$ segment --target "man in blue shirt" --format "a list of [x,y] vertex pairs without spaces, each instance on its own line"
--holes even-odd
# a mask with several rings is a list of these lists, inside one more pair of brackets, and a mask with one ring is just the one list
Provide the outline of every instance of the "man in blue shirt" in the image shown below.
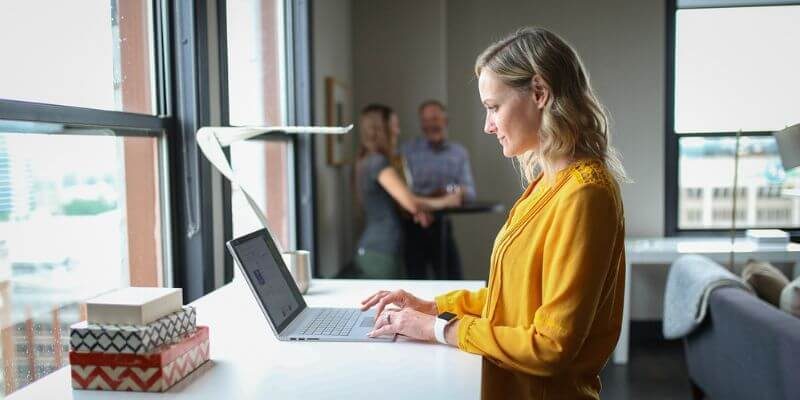
[[[401,147],[407,182],[416,194],[423,196],[437,196],[461,188],[465,203],[475,200],[475,187],[467,151],[463,146],[447,139],[447,119],[446,108],[440,101],[428,100],[421,104],[418,110],[423,137],[418,137],[405,142]],[[452,225],[447,217],[440,215],[426,228],[409,221],[406,225],[406,264],[408,277],[414,279],[427,279],[428,265],[432,267],[436,279],[462,279],[459,254],[452,236]],[[441,265],[443,257],[447,265]],[[446,252],[442,258],[442,251]]]

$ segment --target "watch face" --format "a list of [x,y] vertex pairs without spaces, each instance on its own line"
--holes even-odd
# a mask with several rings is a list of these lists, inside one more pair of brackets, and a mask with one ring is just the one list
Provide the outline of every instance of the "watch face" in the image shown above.
[[442,319],[446,321],[449,321],[458,315],[448,312],[444,312],[438,315],[439,320],[440,319]]

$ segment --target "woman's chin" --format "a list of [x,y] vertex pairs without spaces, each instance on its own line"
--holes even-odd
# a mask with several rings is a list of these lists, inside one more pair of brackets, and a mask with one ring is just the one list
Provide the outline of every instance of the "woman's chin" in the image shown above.
[[514,154],[513,150],[505,146],[502,146],[502,152],[505,158],[511,158],[515,156],[517,154]]

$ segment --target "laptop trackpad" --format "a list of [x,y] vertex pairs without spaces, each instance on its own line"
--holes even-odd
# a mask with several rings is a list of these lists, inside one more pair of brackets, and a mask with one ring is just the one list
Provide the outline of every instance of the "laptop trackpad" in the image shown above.
[[361,321],[359,327],[362,328],[370,328],[374,326],[374,318],[372,317],[364,317]]

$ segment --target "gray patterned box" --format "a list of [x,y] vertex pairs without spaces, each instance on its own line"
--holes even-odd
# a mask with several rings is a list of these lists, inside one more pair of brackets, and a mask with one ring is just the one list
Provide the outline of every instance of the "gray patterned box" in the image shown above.
[[72,351],[79,352],[90,352],[124,354],[146,354],[163,345],[176,343],[186,336],[192,334],[196,331],[196,312],[193,306],[184,306],[181,310],[163,317],[146,325],[93,324],[83,321],[72,325],[70,331],[70,346]]

